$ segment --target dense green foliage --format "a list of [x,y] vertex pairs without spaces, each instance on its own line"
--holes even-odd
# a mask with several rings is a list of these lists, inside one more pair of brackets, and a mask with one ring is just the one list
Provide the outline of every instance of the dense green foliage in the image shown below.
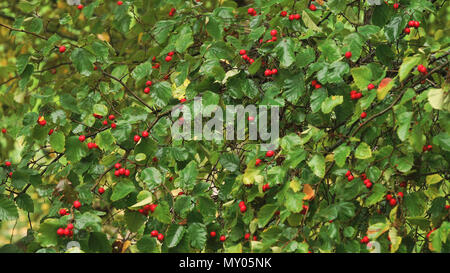
[[[29,230],[11,244],[4,241],[0,251],[43,252],[81,251],[77,247],[67,250],[67,242],[76,241],[84,252],[368,252],[367,241],[377,242],[381,252],[450,252],[450,224],[449,220],[450,106],[448,66],[450,14],[447,1],[400,0],[396,9],[393,1],[331,0],[325,1],[291,0],[221,1],[169,0],[126,0],[120,5],[114,0],[81,0],[82,8],[62,0],[12,0],[0,2],[0,128],[6,129],[0,135],[0,226],[2,234],[15,232],[9,223],[20,220]],[[199,94],[208,105],[280,105],[280,146],[270,158],[259,148],[258,141],[240,141],[172,140],[170,131],[173,121],[169,111],[182,100],[189,106]],[[56,234],[59,228],[65,228],[72,223],[74,229],[67,236]],[[115,176],[117,162],[122,164],[124,175]],[[421,26],[408,27],[410,21],[419,21]],[[163,234],[164,238],[152,236],[153,229]],[[247,61],[240,56],[241,49],[246,49]],[[266,69],[278,69],[275,75],[267,74]],[[150,92],[144,91],[150,79]],[[77,199],[82,207],[72,206]],[[241,200],[247,209],[241,212]]]

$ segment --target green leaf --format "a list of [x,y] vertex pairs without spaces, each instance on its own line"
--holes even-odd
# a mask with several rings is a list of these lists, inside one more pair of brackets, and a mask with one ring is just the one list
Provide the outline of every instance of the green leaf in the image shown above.
[[328,114],[332,112],[335,107],[343,103],[343,96],[330,96],[332,97],[327,97],[322,103],[321,109],[324,114]]
[[160,251],[158,249],[156,238],[152,237],[150,236],[152,235],[144,235],[136,244],[139,251],[139,252],[146,253],[159,253]]
[[137,232],[142,225],[144,224],[147,219],[145,216],[138,212],[134,211],[127,211],[129,210],[125,211],[125,220],[127,224],[127,226],[131,232]]
[[386,194],[387,190],[382,184],[378,184],[378,183],[373,186],[373,187],[370,194],[365,201],[365,206],[369,207],[383,200]]
[[16,202],[19,208],[20,208],[28,212],[34,213],[34,204],[32,199],[28,194],[24,193],[21,193],[17,198]]
[[168,103],[169,101],[172,97],[172,89],[169,83],[165,81],[161,81],[163,82],[158,82],[152,85],[151,93],[150,93],[152,98],[155,102],[156,105],[160,107],[165,107]]
[[308,163],[308,166],[312,169],[314,174],[319,177],[322,178],[324,177],[325,173],[325,158],[320,154],[315,154]]
[[90,76],[93,70],[95,60],[96,60],[95,56],[93,55],[88,51],[82,48],[75,48],[72,52],[70,58],[78,72],[83,75],[86,76]]
[[168,248],[172,248],[178,245],[182,238],[186,230],[185,230],[184,226],[178,225],[172,224],[174,225],[169,226],[169,228],[167,232],[166,243]]
[[356,67],[351,69],[351,73],[354,81],[358,88],[358,89],[362,90],[366,89],[369,83],[371,83],[372,77],[372,73],[369,67],[367,66],[359,66],[361,67]]
[[169,205],[168,206],[167,202],[163,201],[164,202],[159,203],[154,212],[153,215],[159,222],[166,224],[170,224],[171,222],[171,217]]
[[111,201],[116,201],[121,199],[125,197],[132,192],[135,191],[135,187],[133,183],[132,182],[128,180],[124,180],[119,182],[114,186],[112,195],[111,196]]
[[401,82],[409,76],[409,74],[413,68],[417,66],[421,61],[421,57],[418,55],[413,56],[404,58],[399,70],[398,75],[399,73],[399,78],[400,82]]
[[152,190],[157,187],[162,183],[162,176],[158,169],[154,168],[155,167],[151,167],[143,170],[140,174],[140,179],[145,182],[148,186],[148,190]]
[[355,157],[359,159],[368,159],[372,157],[372,153],[371,148],[367,143],[363,142],[357,147],[357,148],[355,152]]
[[89,239],[88,243],[89,247],[89,252],[100,253],[109,253],[113,250],[112,249],[111,245],[107,238],[106,234],[101,232],[93,232],[89,233]]
[[54,132],[50,137],[50,144],[55,151],[59,153],[60,153],[64,152],[65,148],[65,137],[63,133],[58,131],[56,132]]
[[207,239],[207,231],[205,225],[201,223],[193,223],[188,227],[187,232],[188,239],[192,247],[198,249],[203,249],[205,246]]
[[13,220],[18,218],[18,211],[16,206],[13,201],[12,201],[4,196],[0,196],[0,219],[1,221],[8,220]]
[[193,189],[196,181],[196,178],[198,174],[197,165],[195,161],[191,161],[181,172],[180,170],[179,178],[176,179],[179,184],[182,189],[189,191]]
[[57,245],[58,241],[57,229],[60,227],[58,219],[46,219],[45,221],[40,224],[38,233],[36,237],[37,242],[39,242],[42,247],[53,247]]
[[341,144],[334,152],[334,159],[336,163],[339,167],[343,167],[345,164],[346,160],[350,154],[352,148],[344,144]]
[[276,54],[279,59],[281,68],[287,68],[293,64],[295,60],[294,47],[294,42],[289,38],[283,38],[277,45],[274,49],[274,50]]
[[274,204],[267,204],[262,207],[261,208],[258,213],[257,218],[259,228],[262,228],[266,226],[267,224],[272,218],[274,214],[278,209],[278,206]]
[[94,104],[93,107],[93,113],[96,114],[100,115],[105,117],[108,113],[108,109],[105,105],[101,104]]
[[149,77],[152,71],[152,64],[149,62],[144,62],[136,67],[132,72],[132,76],[136,81],[140,81],[141,80]]

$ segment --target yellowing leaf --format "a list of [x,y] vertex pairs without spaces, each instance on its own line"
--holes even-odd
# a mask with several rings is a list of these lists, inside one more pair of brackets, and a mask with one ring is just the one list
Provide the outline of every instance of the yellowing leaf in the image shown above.
[[439,174],[436,174],[432,175],[428,175],[426,178],[426,183],[429,185],[438,183],[443,179]]
[[383,100],[391,89],[392,89],[394,85],[394,80],[393,82],[391,78],[384,78],[380,83],[377,92],[377,96],[378,100]]
[[314,198],[315,196],[315,192],[309,184],[305,184],[303,188],[303,192],[307,195],[302,199],[305,200],[310,200]]
[[296,179],[294,179],[290,181],[290,187],[294,192],[298,192],[300,189],[300,184],[298,180]]

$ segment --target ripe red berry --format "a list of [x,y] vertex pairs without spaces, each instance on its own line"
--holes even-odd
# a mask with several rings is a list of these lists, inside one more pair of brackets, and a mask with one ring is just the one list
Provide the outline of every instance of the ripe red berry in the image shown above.
[[81,203],[77,200],[76,201],[75,200],[73,204],[74,208],[76,208],[77,209],[81,207]]
[[246,233],[244,237],[245,240],[248,240],[250,238],[251,234],[250,233]]
[[428,145],[427,148],[429,150],[433,149],[432,148],[432,145]]
[[366,184],[371,182],[370,179],[365,179],[363,183]]
[[406,27],[404,30],[405,35],[406,34],[410,34],[411,31],[410,28]]
[[450,209],[450,205],[446,205],[445,208],[447,210],[449,210]]
[[283,17],[286,17],[287,15],[287,11],[281,11],[280,15]]
[[255,9],[253,8],[249,8],[248,10],[248,14],[252,15],[252,14],[256,13]]
[[349,170],[348,170],[345,175],[347,177],[351,175],[351,171]]
[[3,134],[6,134],[7,130],[4,128],[1,130]]
[[295,14],[294,17],[295,20],[299,20],[301,17],[301,15],[299,14]]
[[366,112],[362,112],[360,116],[363,120],[365,118],[367,117],[367,113]]
[[63,45],[59,47],[59,51],[60,53],[64,53],[66,51],[66,47]]
[[73,230],[74,226],[72,223],[69,223],[67,226],[67,227],[69,230]]
[[223,242],[227,239],[226,238],[223,234],[221,237],[220,235],[220,241]]
[[139,135],[135,135],[134,137],[134,141],[136,142],[139,142],[141,138]]
[[153,237],[157,237],[158,233],[158,231],[157,230],[153,230],[152,232],[151,230],[151,236]]
[[314,4],[310,4],[309,9],[312,11],[316,11],[317,8],[316,7]]
[[421,73],[426,73],[427,71],[427,69],[424,65],[420,64],[419,66],[418,64],[417,70]]
[[361,240],[360,242],[364,244],[370,243],[369,242],[369,238],[366,236],[364,236]]
[[272,71],[270,69],[266,69],[264,73],[265,76],[267,77],[272,75]]
[[78,10],[81,10],[85,7],[81,4],[79,4],[77,7]]
[[370,182],[366,183],[365,184],[366,188],[370,189],[372,187],[372,183]]
[[239,51],[240,56],[241,55],[245,55],[246,54],[246,50],[242,49]]
[[119,5],[119,6],[123,4],[123,1],[117,1],[117,5]]
[[125,173],[125,168],[121,168],[118,170],[120,175],[124,175]]
[[63,228],[59,228],[57,231],[57,235],[62,236],[64,235],[64,229]]
[[99,195],[100,194],[103,194],[105,191],[106,190],[102,187],[101,186],[98,190]]
[[91,142],[87,144],[88,149],[92,149],[96,148],[97,145],[95,143]]
[[212,231],[211,230],[210,235],[211,237],[215,237],[216,236],[216,232]]
[[291,21],[295,19],[295,16],[291,14],[291,16],[290,14],[288,18],[290,19],[288,20],[292,20]]
[[259,166],[261,164],[262,160],[260,159],[256,159],[255,164],[255,166]]
[[270,150],[266,152],[266,157],[272,157],[274,155],[274,151]]
[[151,204],[150,207],[150,211],[153,213],[155,210],[157,206],[157,204]]
[[118,170],[117,169],[114,173],[114,174],[116,177],[120,176],[120,174]]
[[389,200],[389,203],[391,207],[394,207],[397,203],[396,199],[393,198]]
[[354,178],[354,176],[352,175],[350,175],[347,177],[348,181],[352,181]]
[[159,241],[163,241],[164,239],[164,235],[160,233],[159,233],[157,237],[157,238]]
[[399,7],[399,3],[394,3],[393,6],[394,9],[398,9]]
[[66,211],[67,213],[66,209],[63,208],[59,210],[59,214],[62,216],[66,215]]
[[165,59],[166,62],[170,62],[172,59],[172,57],[170,56],[166,56]]
[[53,134],[54,130],[55,129],[50,129],[48,133],[49,136]]
[[117,163],[114,165],[115,169],[120,169],[121,168],[121,164],[119,163]]
[[81,142],[84,142],[86,138],[84,135],[80,135],[79,137],[79,141]]
[[143,131],[142,133],[142,137],[147,138],[149,135],[148,131]]
[[270,35],[272,36],[276,36],[277,34],[277,30],[273,29],[272,31],[271,29]]
[[278,72],[279,71],[275,68],[271,70],[271,74],[274,75],[276,75]]
[[315,80],[314,79],[311,83],[312,86],[314,87],[318,82]]
[[409,27],[414,27],[415,24],[414,21],[409,21],[408,24]]
[[419,28],[420,24],[420,22],[418,21],[414,21],[414,26],[415,28]]
[[45,119],[41,119],[39,122],[39,123],[41,126],[45,126],[47,122],[46,121]]
[[388,201],[392,199],[392,195],[391,194],[387,194],[386,196],[386,200],[388,200]]
[[270,187],[268,183],[266,184],[264,184],[262,188],[263,192],[264,192],[270,189]]
[[111,128],[114,129],[118,126],[114,123],[111,123]]
[[404,196],[403,192],[398,192],[397,195],[399,198],[403,198]]
[[244,204],[243,206],[240,206],[240,210],[242,213],[246,212],[247,208]]
[[107,124],[108,126],[108,120],[105,120],[101,123],[106,126]]
[[369,84],[367,88],[369,89],[367,90],[371,90],[375,88],[375,84],[374,86],[371,82],[371,84]]
[[348,51],[345,53],[345,58],[350,59],[352,56],[352,52]]

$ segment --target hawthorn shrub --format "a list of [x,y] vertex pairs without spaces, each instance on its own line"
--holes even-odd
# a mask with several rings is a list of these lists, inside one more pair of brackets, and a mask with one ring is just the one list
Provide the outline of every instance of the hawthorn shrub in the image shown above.
[[[445,1],[405,0],[395,1],[305,0],[210,1],[102,0],[11,0],[0,3],[1,74],[0,99],[0,179],[0,224],[3,235],[15,233],[11,223],[23,222],[26,232],[16,232],[13,244],[3,243],[2,252],[351,252],[449,252],[449,165],[450,137],[448,64],[449,44],[449,8]],[[278,148],[271,152],[259,149],[260,141],[240,140],[173,140],[170,129],[175,119],[170,115],[172,107],[183,104],[191,107],[197,95],[208,105],[275,105],[280,107]],[[247,117],[252,122],[259,117]]]

